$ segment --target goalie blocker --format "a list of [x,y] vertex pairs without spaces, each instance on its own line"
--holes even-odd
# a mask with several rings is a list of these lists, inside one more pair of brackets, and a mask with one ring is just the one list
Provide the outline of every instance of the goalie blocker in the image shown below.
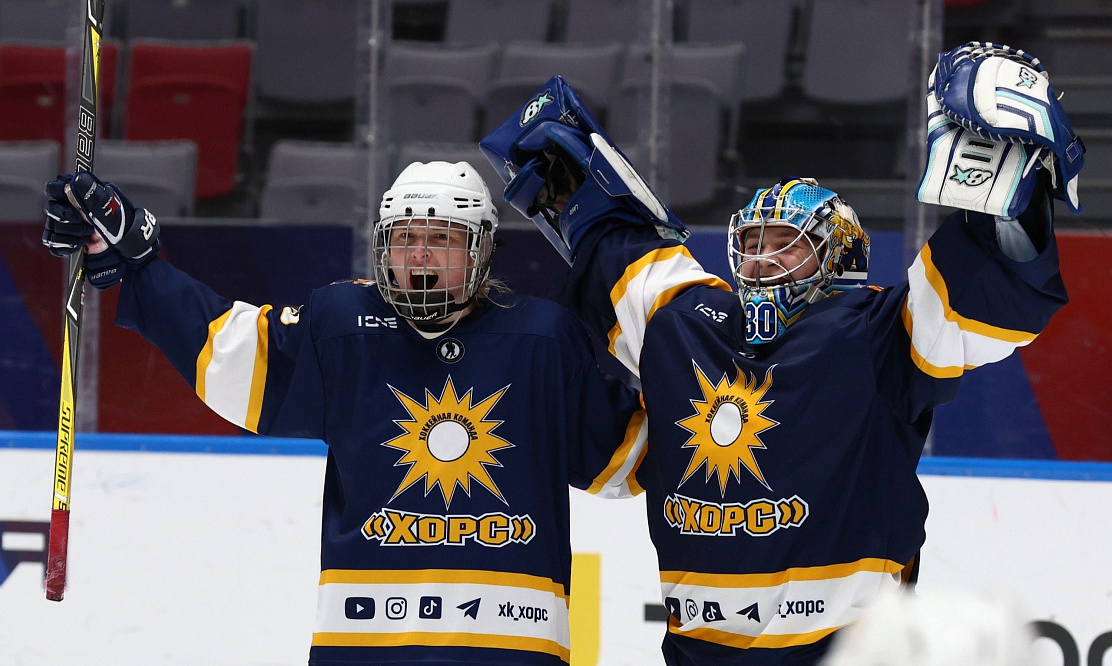
[[990,43],[972,42],[942,54],[930,78],[926,98],[927,108],[928,158],[917,194],[918,201],[977,211],[1010,218],[1018,217],[1030,204],[1040,168],[1048,170],[1053,196],[1066,202],[1074,214],[1082,211],[1077,192],[1078,175],[1084,163],[1084,145],[1074,132],[1039,60],[1024,51]]

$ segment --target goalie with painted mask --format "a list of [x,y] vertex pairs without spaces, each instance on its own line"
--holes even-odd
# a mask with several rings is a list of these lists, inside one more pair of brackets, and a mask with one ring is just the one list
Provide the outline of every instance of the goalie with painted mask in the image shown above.
[[[1020,179],[1007,210],[962,210],[950,216],[922,250],[902,283],[890,288],[867,287],[869,240],[850,204],[812,179],[790,177],[761,190],[729,222],[726,247],[737,289],[702,268],[683,244],[688,232],[644,182],[563,80],[557,76],[479,145],[507,183],[504,197],[536,223],[571,266],[570,304],[642,391],[651,444],[637,458],[629,486],[646,491],[650,534],[657,550],[663,602],[671,615],[662,648],[667,664],[815,664],[821,659],[838,629],[853,622],[877,591],[914,583],[928,505],[915,473],[935,407],[953,399],[965,371],[997,361],[1032,341],[1067,299],[1058,270],[1049,196],[1069,196],[1079,163],[1050,172],[1058,153],[1047,148],[1028,172],[999,170],[982,184]],[[937,150],[924,179],[943,168],[943,153]]]

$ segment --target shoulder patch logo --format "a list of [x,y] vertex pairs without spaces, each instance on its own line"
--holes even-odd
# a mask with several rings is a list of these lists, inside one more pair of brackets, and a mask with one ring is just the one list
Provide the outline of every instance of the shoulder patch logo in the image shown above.
[[725,374],[714,384],[693,360],[694,371],[702,394],[702,400],[694,399],[690,401],[696,413],[675,423],[692,434],[682,447],[693,449],[691,458],[680,484],[686,483],[700,468],[705,467],[705,482],[710,482],[712,475],[716,475],[721,494],[725,497],[726,488],[731,475],[740,483],[742,466],[765,488],[771,490],[754,454],[754,450],[767,448],[759,435],[780,424],[762,413],[774,401],[763,399],[773,384],[772,374],[775,366],[769,368],[761,385],[757,386],[754,375],[747,377],[735,364],[736,378],[729,382]]
[[454,338],[446,338],[437,344],[436,351],[437,356],[443,363],[453,364],[459,361],[464,356],[465,348],[462,342]]

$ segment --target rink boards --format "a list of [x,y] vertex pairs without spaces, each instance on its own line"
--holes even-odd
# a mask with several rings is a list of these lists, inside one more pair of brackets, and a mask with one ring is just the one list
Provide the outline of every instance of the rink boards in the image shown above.
[[[77,437],[68,589],[63,603],[46,602],[41,586],[53,459],[53,433],[0,433],[0,663],[31,666],[60,664],[264,665],[305,663],[315,614],[324,446],[319,442],[230,437],[84,435]],[[919,471],[932,505],[919,585],[923,594],[942,588],[992,591],[1019,601],[1029,619],[1052,622],[1061,647],[1045,637],[1035,644],[1042,665],[1096,663],[1112,641],[1112,572],[1106,561],[1112,549],[1112,464],[935,458],[924,462]],[[664,630],[654,556],[644,524],[643,500],[605,501],[573,491],[573,545],[576,556],[572,612],[574,665],[661,664],[657,648]],[[1070,644],[1080,657],[1069,658]]]

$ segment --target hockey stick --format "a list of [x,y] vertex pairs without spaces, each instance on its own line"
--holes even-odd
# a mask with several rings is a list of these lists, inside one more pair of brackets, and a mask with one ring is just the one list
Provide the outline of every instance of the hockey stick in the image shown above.
[[[45,583],[47,600],[61,601],[65,591],[69,527],[72,460],[76,419],[76,401],[78,344],[81,329],[84,285],[85,249],[81,248],[68,257],[66,297],[63,316],[64,320],[60,399],[53,497]],[[101,43],[104,0],[82,0],[85,7],[84,27],[75,171],[91,171],[95,144],[99,55]]]

